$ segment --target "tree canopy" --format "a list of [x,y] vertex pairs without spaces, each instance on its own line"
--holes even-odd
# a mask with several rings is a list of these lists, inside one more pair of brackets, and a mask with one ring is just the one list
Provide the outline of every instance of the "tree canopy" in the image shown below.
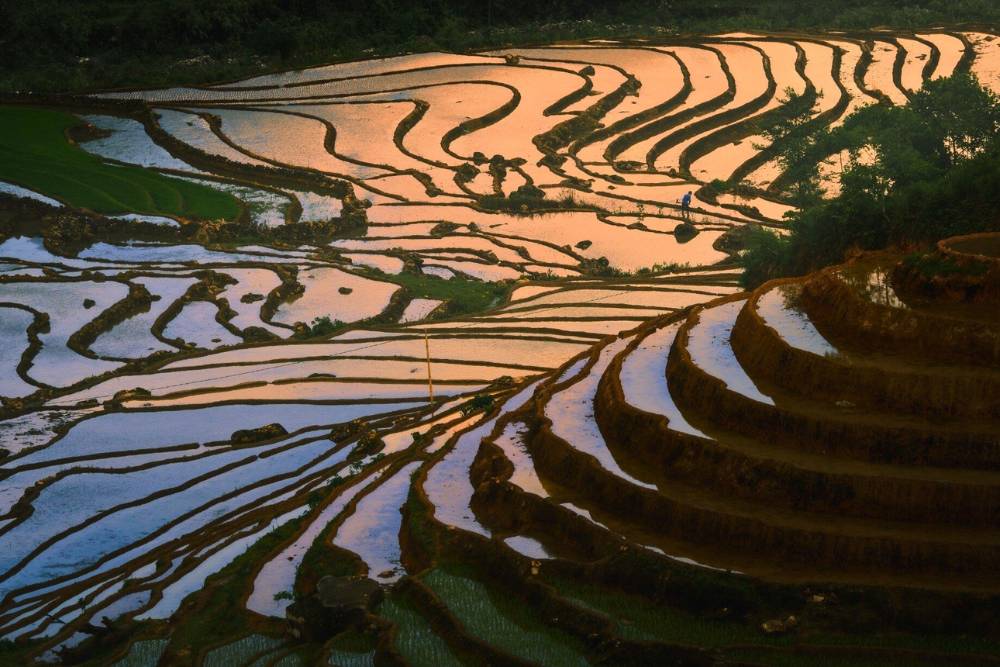
[[[789,143],[781,150],[785,166],[796,171],[798,181],[791,186],[797,192],[807,188],[816,195],[789,220],[791,233],[783,238],[762,230],[750,235],[744,262],[747,268],[746,281],[752,285],[774,277],[801,274],[841,260],[850,248],[869,249],[924,243],[953,235],[997,228],[997,206],[1000,190],[1000,146],[995,138],[1000,130],[1000,99],[970,75],[962,74],[930,82],[904,106],[874,105],[858,110],[833,131],[799,132],[800,124],[788,123],[792,130],[773,129],[771,135]],[[818,166],[823,160],[846,152],[848,156],[839,177],[840,192],[834,198],[820,199],[823,188]]]
[[143,86],[203,82],[242,77],[266,70],[413,51],[475,49],[585,37],[644,36],[754,30],[869,29],[877,25],[901,28],[923,28],[962,21],[995,22],[1000,19],[1000,6],[989,0],[844,0],[834,3],[817,3],[804,0],[714,0],[708,3],[701,0],[552,0],[543,3],[530,0],[336,0],[159,0],[153,3],[142,0],[0,0],[0,90],[60,91],[119,86]]

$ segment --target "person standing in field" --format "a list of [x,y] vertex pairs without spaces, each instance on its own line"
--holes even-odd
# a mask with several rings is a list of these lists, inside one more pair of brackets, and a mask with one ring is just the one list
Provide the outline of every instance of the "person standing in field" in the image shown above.
[[681,209],[682,217],[685,221],[690,219],[690,209],[692,198],[692,191],[686,192],[681,199]]

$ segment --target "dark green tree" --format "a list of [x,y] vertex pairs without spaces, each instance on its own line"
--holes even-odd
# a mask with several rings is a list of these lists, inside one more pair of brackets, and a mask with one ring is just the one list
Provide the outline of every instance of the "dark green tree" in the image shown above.
[[786,193],[790,201],[798,207],[813,205],[820,200],[824,192],[820,185],[818,147],[825,143],[827,130],[812,123],[814,119],[813,99],[797,94],[792,88],[787,88],[782,103],[782,113],[772,122],[759,127],[760,134],[766,139],[758,148],[762,150],[769,148],[775,151],[775,158],[790,184]]
[[996,214],[1000,187],[1000,153],[995,139],[1000,128],[1000,99],[967,74],[930,82],[907,106],[872,105],[855,112],[838,128],[828,133],[806,134],[801,117],[792,115],[770,130],[773,139],[781,141],[782,164],[807,181],[816,177],[809,165],[827,156],[845,154],[849,156],[840,177],[840,192],[835,198],[802,206],[789,222],[790,233],[786,238],[768,237],[764,231],[751,236],[742,260],[746,268],[745,283],[752,286],[773,277],[801,274],[842,260],[849,248],[872,249],[929,242],[954,234],[998,229]]

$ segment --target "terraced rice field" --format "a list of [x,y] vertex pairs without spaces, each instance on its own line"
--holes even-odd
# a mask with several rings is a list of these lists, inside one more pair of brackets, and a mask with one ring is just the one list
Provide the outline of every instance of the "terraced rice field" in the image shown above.
[[[116,169],[150,185],[170,181],[183,198],[153,205],[88,189],[88,199],[6,167],[4,191],[51,205],[63,202],[101,212],[155,216],[184,230],[194,219],[240,217],[259,228],[287,230],[362,210],[366,224],[329,242],[164,242],[107,239],[70,254],[27,235],[0,242],[0,628],[0,659],[154,665],[456,664],[711,664],[718,658],[750,664],[898,664],[962,653],[985,660],[998,646],[954,637],[870,636],[859,633],[761,634],[759,624],[779,615],[815,619],[840,613],[838,595],[873,617],[890,616],[891,605],[865,587],[888,586],[916,596],[998,590],[996,358],[983,371],[949,358],[924,369],[914,349],[888,355],[825,306],[828,292],[891,317],[938,317],[895,294],[880,260],[743,293],[722,235],[751,222],[782,230],[787,204],[773,146],[762,145],[760,123],[783,114],[787,88],[813,100],[813,124],[833,125],[864,104],[902,104],[928,80],[968,70],[1000,93],[995,37],[983,33],[723,35],[679,43],[577,43],[467,55],[429,53],[265,75],[220,85],[93,94],[87,120],[107,133],[72,150],[94,179]],[[365,622],[342,634],[317,621],[330,611],[360,613],[327,585],[366,578],[375,582]],[[705,185],[716,179],[750,182],[753,196],[715,196]],[[544,205],[522,211],[510,195],[527,185],[544,192]],[[675,235],[689,190],[696,236]],[[963,324],[996,337],[996,321],[965,317]],[[968,602],[975,615],[994,602]]]

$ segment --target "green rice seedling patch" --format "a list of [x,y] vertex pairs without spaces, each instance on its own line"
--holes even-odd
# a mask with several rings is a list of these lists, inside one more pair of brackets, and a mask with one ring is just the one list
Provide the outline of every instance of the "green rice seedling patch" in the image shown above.
[[330,642],[328,664],[337,667],[374,667],[375,643],[375,637],[354,631],[348,631],[337,636]]
[[409,604],[404,601],[390,597],[381,604],[378,611],[379,615],[395,623],[397,627],[395,642],[396,649],[415,667],[460,667],[464,664],[455,656],[445,641],[434,632],[425,618],[421,615]]
[[11,182],[52,197],[71,205],[107,214],[138,213],[152,215],[172,215],[200,219],[235,219],[240,214],[241,206],[236,197],[199,184],[169,177],[149,169],[111,164],[71,144],[66,137],[66,131],[81,123],[77,117],[61,111],[14,107],[0,107],[0,180]]
[[582,645],[574,639],[546,625],[544,619],[527,607],[509,596],[493,595],[486,585],[463,574],[437,567],[422,577],[423,582],[440,598],[469,633],[508,653],[527,660],[552,667],[586,665]]
[[282,640],[258,634],[253,634],[210,651],[206,656],[203,663],[203,667],[223,667],[248,663],[254,658],[265,652],[271,652],[282,644]]
[[113,667],[153,667],[158,664],[159,660],[169,641],[165,639],[157,639],[153,640],[144,640],[133,643],[128,652],[124,657],[113,664]]
[[273,665],[273,667],[305,667],[310,664],[315,664],[306,660],[300,652],[291,652],[274,662],[266,661],[255,662],[251,667],[265,667],[265,665]]

